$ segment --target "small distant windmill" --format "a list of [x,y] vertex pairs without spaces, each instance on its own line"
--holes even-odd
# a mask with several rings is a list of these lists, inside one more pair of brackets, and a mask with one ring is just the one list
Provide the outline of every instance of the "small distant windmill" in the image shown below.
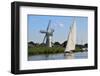
[[51,40],[53,39],[51,39],[53,35],[54,29],[50,28],[51,22],[51,20],[50,20],[47,27],[46,31],[44,30],[40,30],[40,33],[45,34],[43,41],[43,44],[46,40],[46,46],[51,47],[52,47],[52,41]]

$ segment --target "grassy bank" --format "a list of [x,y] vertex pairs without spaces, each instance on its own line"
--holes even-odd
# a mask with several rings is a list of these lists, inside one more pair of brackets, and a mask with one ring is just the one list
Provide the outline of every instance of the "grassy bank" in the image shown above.
[[62,47],[51,47],[53,48],[45,47],[32,47],[34,48],[30,47],[28,49],[28,55],[32,55],[41,54],[49,54],[60,53],[64,52],[64,48]]
[[[42,47],[39,46],[35,47],[28,47],[28,55],[32,55],[45,54],[52,54],[59,53],[63,53],[65,49],[64,47],[51,47],[53,48],[46,47]],[[76,51],[74,52],[80,52],[81,51],[80,48],[76,48]]]

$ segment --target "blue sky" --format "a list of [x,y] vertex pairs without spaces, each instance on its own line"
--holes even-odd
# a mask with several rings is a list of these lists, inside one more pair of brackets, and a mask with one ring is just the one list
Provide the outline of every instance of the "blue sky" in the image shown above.
[[[28,15],[27,20],[28,18],[28,42],[31,41],[35,42],[36,43],[41,43],[43,40],[45,34],[41,34],[40,31],[41,30],[46,30],[46,29],[48,25],[50,19],[51,20],[51,24],[50,27],[54,29],[54,31],[52,41],[55,42],[57,41],[61,43],[65,41],[66,39],[67,41],[68,32],[69,34],[70,26],[71,26],[74,19],[74,16],[53,16],[37,15]],[[79,44],[83,43],[83,44],[88,42],[88,17],[83,17],[77,16],[75,17],[76,19],[76,26],[77,30],[76,33],[77,37],[76,35],[76,40],[77,44]]]

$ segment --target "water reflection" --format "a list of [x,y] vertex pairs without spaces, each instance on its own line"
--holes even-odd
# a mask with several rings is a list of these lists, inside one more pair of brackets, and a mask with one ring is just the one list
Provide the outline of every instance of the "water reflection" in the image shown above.
[[47,53],[45,56],[45,60],[48,60],[49,56]]
[[28,59],[29,61],[40,60],[54,60],[67,59],[84,59],[88,58],[88,52],[77,52],[79,53],[75,53],[67,54],[69,53],[64,54],[66,53],[55,54],[51,54],[37,55],[29,56]]
[[74,59],[75,58],[73,53],[64,53],[64,58],[67,59]]

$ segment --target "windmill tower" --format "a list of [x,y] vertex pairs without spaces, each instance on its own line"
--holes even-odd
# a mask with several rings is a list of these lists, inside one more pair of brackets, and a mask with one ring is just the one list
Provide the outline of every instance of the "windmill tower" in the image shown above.
[[52,47],[52,38],[54,30],[55,29],[51,29],[50,27],[51,23],[51,20],[50,20],[47,27],[46,31],[44,30],[40,30],[40,33],[45,34],[43,41],[43,44],[46,40],[46,46],[51,47]]

